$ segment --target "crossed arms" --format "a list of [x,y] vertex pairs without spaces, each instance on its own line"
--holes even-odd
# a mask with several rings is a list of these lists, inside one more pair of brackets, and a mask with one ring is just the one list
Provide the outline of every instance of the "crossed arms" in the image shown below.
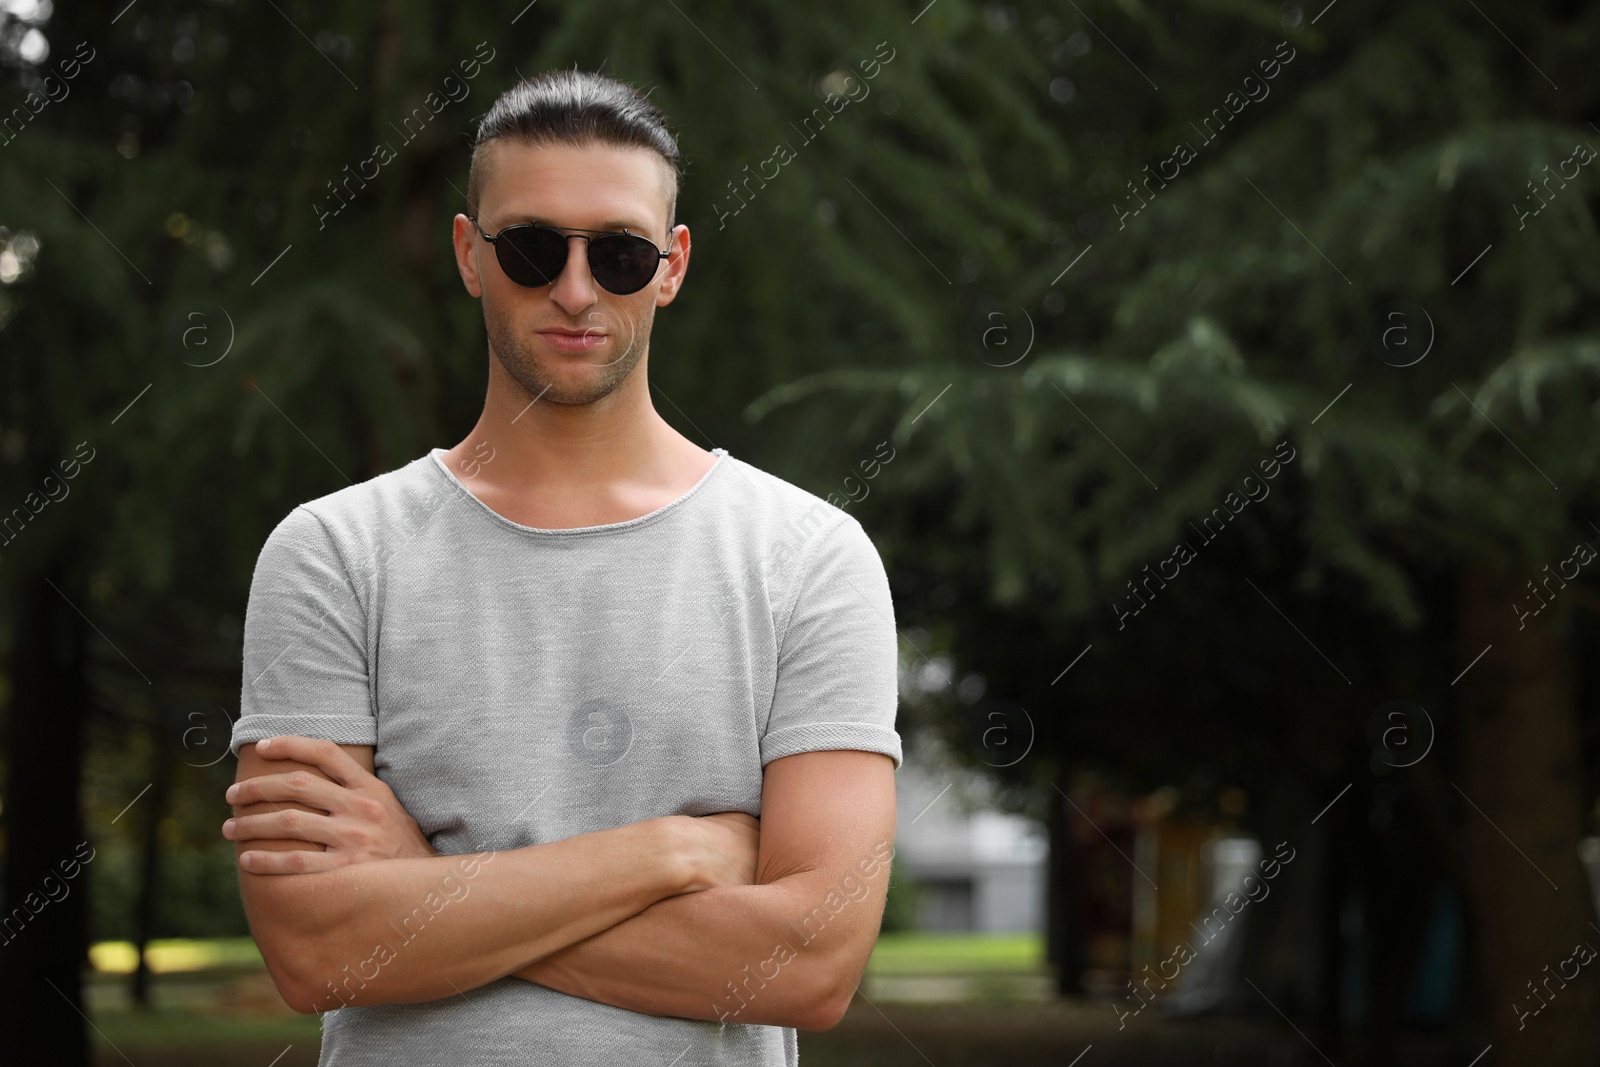
[[852,750],[807,752],[775,760],[765,767],[760,822],[743,813],[664,817],[506,852],[439,857],[374,770],[372,748],[286,736],[240,747],[236,783],[227,793],[236,815],[223,829],[239,856],[241,891],[250,926],[278,990],[292,1009],[309,1014],[341,1007],[436,1000],[511,976],[580,997],[647,1014],[827,1030],[843,1017],[875,941],[887,891],[894,825],[893,760],[881,754]]

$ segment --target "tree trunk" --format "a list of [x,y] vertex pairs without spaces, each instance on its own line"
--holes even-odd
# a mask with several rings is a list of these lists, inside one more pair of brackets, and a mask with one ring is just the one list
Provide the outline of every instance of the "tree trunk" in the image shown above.
[[137,962],[131,986],[132,1002],[136,1008],[146,1010],[151,1007],[150,992],[151,976],[147,956],[149,942],[155,937],[159,916],[161,845],[160,826],[167,813],[172,767],[163,721],[158,718],[152,729],[152,787],[146,810],[139,893],[136,909],[134,934]]
[[1565,603],[1558,591],[1548,609],[1520,624],[1514,606],[1530,599],[1513,578],[1468,567],[1462,578],[1462,664],[1484,653],[1459,681],[1463,729],[1461,798],[1469,889],[1479,935],[1479,956],[1499,1067],[1594,1067],[1600,1035],[1600,962],[1583,969],[1573,981],[1563,981],[1558,972],[1581,942],[1600,947],[1590,889],[1578,855],[1584,805],[1574,669]]
[[66,1067],[88,1067],[89,1058],[80,973],[86,958],[87,870],[81,863],[93,856],[84,829],[79,790],[82,740],[89,699],[85,654],[86,624],[62,593],[84,602],[58,563],[49,575],[59,592],[41,574],[22,579],[10,676],[14,686],[9,715],[9,771],[3,809],[6,849],[4,914],[0,919],[0,1047],[13,1050],[48,1046],[50,1063]]
[[1061,997],[1083,995],[1082,977],[1085,965],[1082,925],[1081,891],[1077,869],[1075,845],[1066,818],[1066,801],[1057,788],[1048,790],[1047,805],[1048,856],[1046,864],[1045,941],[1046,957],[1054,973],[1056,996]]

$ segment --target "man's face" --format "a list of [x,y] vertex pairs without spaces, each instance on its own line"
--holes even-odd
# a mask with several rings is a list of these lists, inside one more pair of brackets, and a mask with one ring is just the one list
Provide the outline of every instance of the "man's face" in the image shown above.
[[625,296],[613,295],[594,282],[588,267],[585,242],[576,235],[569,239],[567,265],[553,284],[532,290],[512,282],[500,267],[493,248],[463,214],[455,218],[455,244],[458,266],[469,293],[482,299],[490,351],[531,400],[562,404],[591,404],[614,392],[646,355],[655,309],[674,300],[687,267],[689,239],[686,225],[667,233],[667,164],[647,149],[603,145],[532,147],[503,138],[487,146],[477,225],[492,236],[508,225],[532,220],[566,230],[629,230],[674,253],[645,288]]

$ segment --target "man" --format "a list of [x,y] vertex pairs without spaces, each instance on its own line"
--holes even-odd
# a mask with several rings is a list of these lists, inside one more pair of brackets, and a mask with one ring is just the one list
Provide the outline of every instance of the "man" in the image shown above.
[[521,83],[498,99],[477,129],[466,214],[454,217],[455,258],[466,290],[482,302],[489,344],[489,381],[482,417],[461,443],[297,508],[269,535],[254,572],[245,626],[242,714],[232,737],[240,763],[225,835],[236,843],[249,924],[282,996],[300,1012],[325,1012],[322,1064],[796,1064],[796,1028],[827,1029],[843,1015],[875,941],[887,889],[894,825],[896,631],[884,567],[860,524],[841,510],[716,448],[707,453],[671,429],[652,407],[646,373],[652,319],[684,286],[690,251],[688,227],[674,224],[679,152],[660,111],[629,87],[597,75],[566,70]]

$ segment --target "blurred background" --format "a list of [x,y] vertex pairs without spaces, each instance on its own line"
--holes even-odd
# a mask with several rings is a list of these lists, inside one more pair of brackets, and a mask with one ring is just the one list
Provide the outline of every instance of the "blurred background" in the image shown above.
[[685,291],[656,321],[650,373],[657,410],[678,429],[833,501],[869,530],[891,575],[902,654],[899,852],[881,943],[845,1022],[800,1040],[807,1064],[1594,1064],[1600,1060],[1599,694],[1600,261],[1595,226],[1600,7],[1575,2],[1144,0],[506,3],[0,0],[0,718],[4,724],[0,1046],[52,1064],[313,1064],[319,1025],[282,1007],[249,940],[222,823],[247,583],[264,536],[290,508],[459,441],[479,413],[487,358],[480,311],[455,276],[449,221],[464,205],[470,133],[497,93],[544,68],[598,69],[647,91],[678,131],[687,167],[677,211],[698,247]]

